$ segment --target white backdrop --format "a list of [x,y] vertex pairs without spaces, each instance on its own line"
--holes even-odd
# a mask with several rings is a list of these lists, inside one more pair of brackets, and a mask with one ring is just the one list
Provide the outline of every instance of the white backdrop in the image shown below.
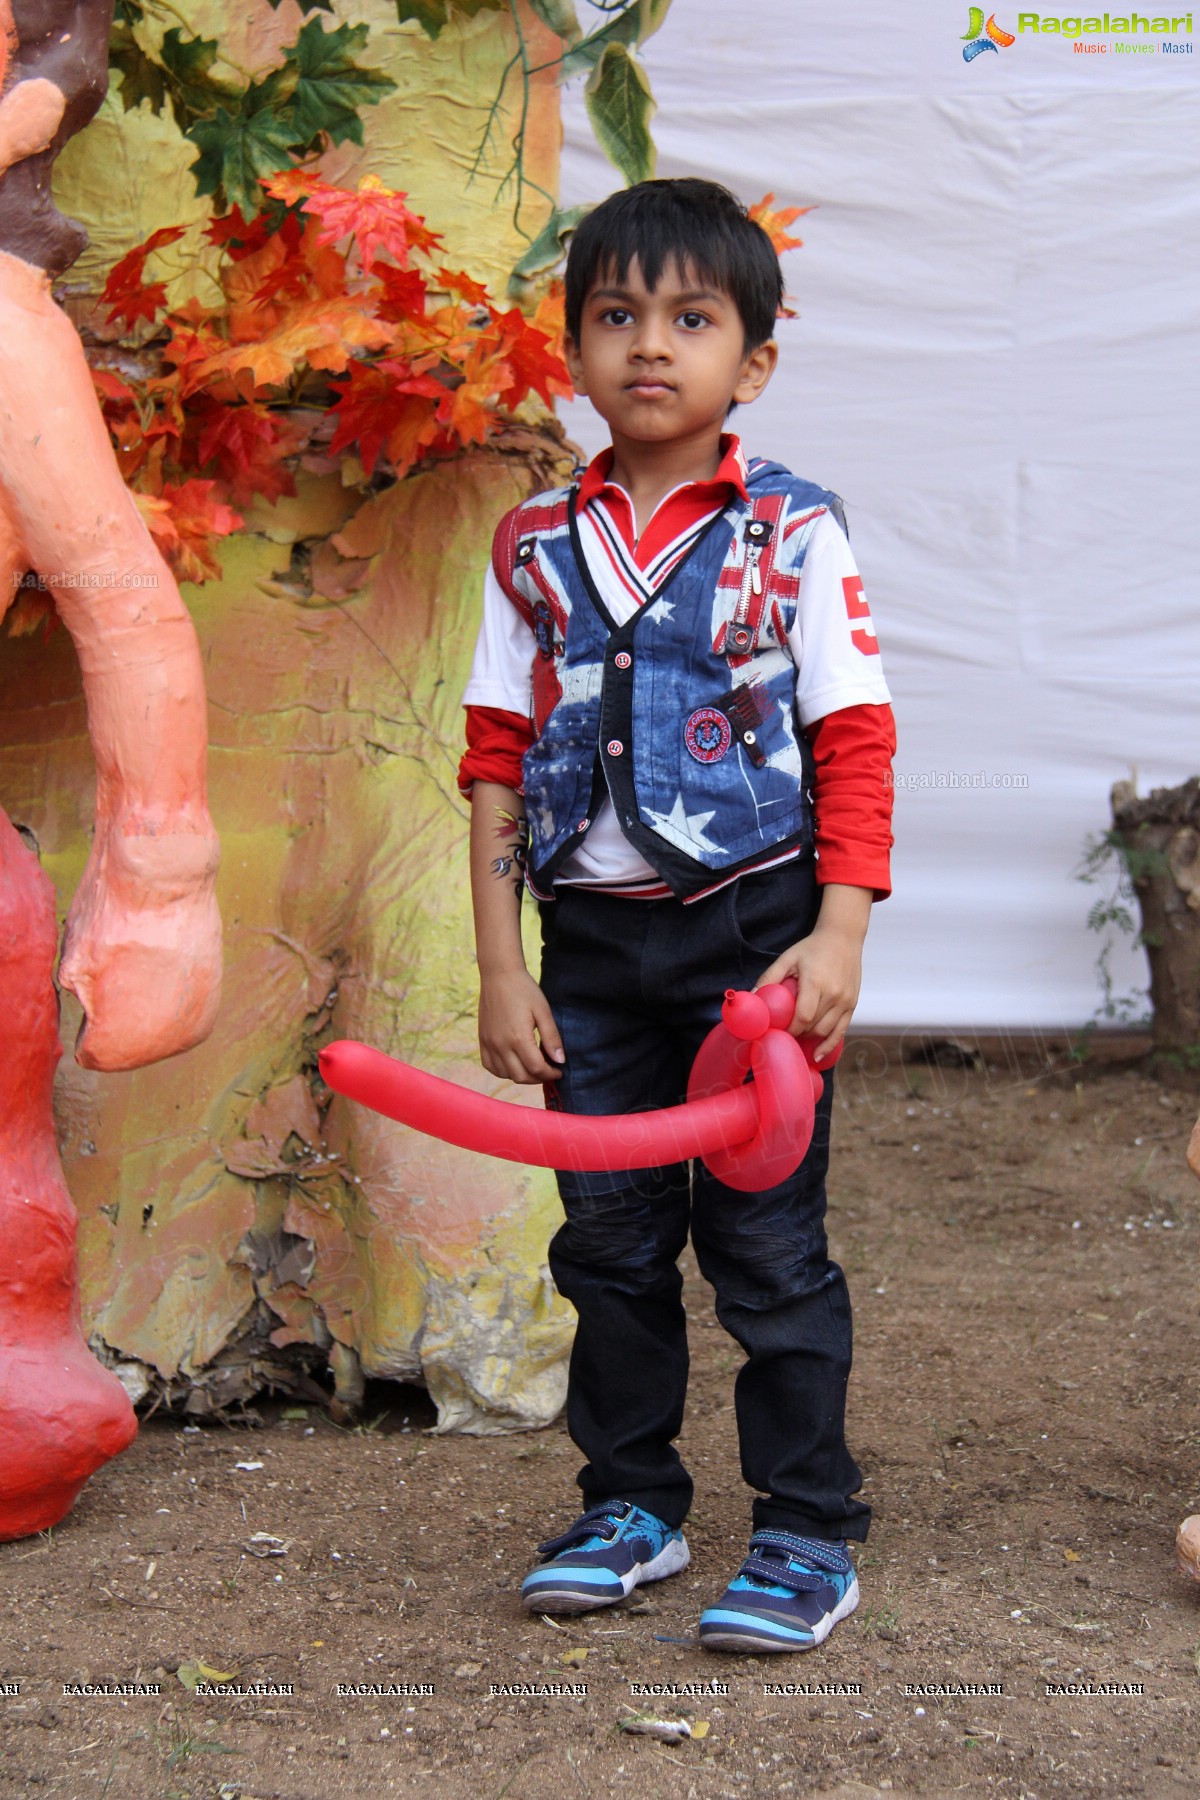
[[[1096,892],[1074,879],[1086,835],[1107,826],[1109,786],[1136,766],[1141,792],[1200,772],[1200,332],[1200,54],[1090,54],[1047,35],[962,62],[967,5],[937,0],[912,24],[876,1],[869,13],[801,0],[675,0],[665,26],[643,49],[657,100],[658,173],[719,178],[749,202],[774,189],[778,204],[818,204],[795,228],[806,244],[783,261],[800,317],[780,325],[781,366],[766,396],[736,421],[750,452],[772,456],[843,494],[898,716],[898,777],[944,784],[897,792],[892,897],[874,910],[858,1026],[1080,1026],[1098,1008],[1097,941],[1085,918]],[[563,205],[600,198],[619,182],[594,145],[577,87],[566,94]],[[591,454],[607,440],[602,423],[580,402],[561,407],[566,427]],[[1144,958],[1131,951],[1113,961],[1119,987],[1145,987]],[[948,779],[980,773],[989,786],[950,788]]]

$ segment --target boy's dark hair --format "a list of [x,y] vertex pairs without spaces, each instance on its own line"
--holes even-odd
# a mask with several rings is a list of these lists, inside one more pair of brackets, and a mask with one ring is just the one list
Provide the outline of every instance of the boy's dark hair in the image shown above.
[[578,344],[583,306],[594,284],[608,277],[623,283],[635,258],[648,290],[656,289],[666,263],[673,260],[681,270],[689,269],[734,300],[743,324],[747,353],[772,337],[784,292],[780,261],[769,237],[730,191],[716,182],[687,177],[644,182],[613,194],[584,218],[571,239],[565,275],[565,313],[567,333]]

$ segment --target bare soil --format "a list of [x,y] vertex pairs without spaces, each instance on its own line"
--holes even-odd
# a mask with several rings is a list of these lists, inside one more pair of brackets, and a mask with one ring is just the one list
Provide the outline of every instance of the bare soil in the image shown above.
[[[1200,1791],[1200,1591],[1174,1570],[1174,1528],[1199,1503],[1195,1268],[1200,1189],[1183,1162],[1196,1096],[1163,1088],[1141,1068],[1004,1056],[982,1070],[905,1066],[877,1045],[858,1044],[840,1071],[831,1204],[832,1246],[849,1273],[858,1329],[850,1433],[877,1517],[859,1561],[862,1607],[807,1657],[723,1658],[697,1649],[695,1621],[743,1555],[749,1503],[738,1473],[731,1398],[739,1351],[714,1321],[709,1293],[688,1263],[694,1373],[682,1448],[698,1479],[690,1569],[616,1609],[555,1623],[523,1615],[516,1593],[537,1541],[575,1516],[577,1455],[562,1428],[493,1439],[433,1437],[427,1400],[416,1389],[374,1388],[358,1428],[264,1404],[261,1423],[201,1429],[152,1418],[129,1452],[94,1478],[65,1524],[44,1538],[0,1546],[0,1685],[20,1686],[0,1699],[0,1792],[14,1800],[376,1800],[394,1794],[489,1800],[618,1794],[700,1800],[745,1795],[854,1800],[877,1796],[1179,1796]],[[179,1678],[198,1660],[224,1675],[294,1691],[196,1697]],[[621,1721],[655,1708],[660,1719],[687,1715],[696,1733],[675,1745],[621,1730]],[[65,1682],[159,1682],[159,1695],[63,1694]],[[646,1700],[633,1683],[705,1684],[703,1693]],[[412,1684],[431,1693],[338,1695],[337,1684]],[[586,1695],[492,1693],[519,1683],[586,1685]],[[834,1690],[768,1694],[767,1682]]]

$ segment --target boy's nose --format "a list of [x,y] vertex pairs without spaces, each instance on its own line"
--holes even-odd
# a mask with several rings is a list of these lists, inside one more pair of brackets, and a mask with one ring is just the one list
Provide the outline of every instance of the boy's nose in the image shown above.
[[664,325],[655,320],[646,320],[641,322],[630,346],[631,358],[636,362],[669,361],[671,356],[670,337]]

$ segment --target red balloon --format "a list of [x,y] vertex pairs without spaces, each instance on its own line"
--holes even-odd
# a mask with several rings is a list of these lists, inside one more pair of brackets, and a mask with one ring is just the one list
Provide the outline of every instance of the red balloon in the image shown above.
[[449,1143],[513,1161],[571,1171],[609,1171],[661,1166],[699,1156],[718,1179],[741,1191],[755,1191],[781,1182],[800,1165],[811,1141],[815,1105],[824,1085],[803,1046],[784,1029],[794,1014],[796,983],[792,980],[753,992],[729,990],[722,1008],[722,1021],[708,1034],[692,1066],[686,1103],[667,1109],[618,1115],[584,1115],[512,1105],[423,1072],[353,1040],[338,1040],[319,1052],[320,1072],[328,1087],[380,1113]]

